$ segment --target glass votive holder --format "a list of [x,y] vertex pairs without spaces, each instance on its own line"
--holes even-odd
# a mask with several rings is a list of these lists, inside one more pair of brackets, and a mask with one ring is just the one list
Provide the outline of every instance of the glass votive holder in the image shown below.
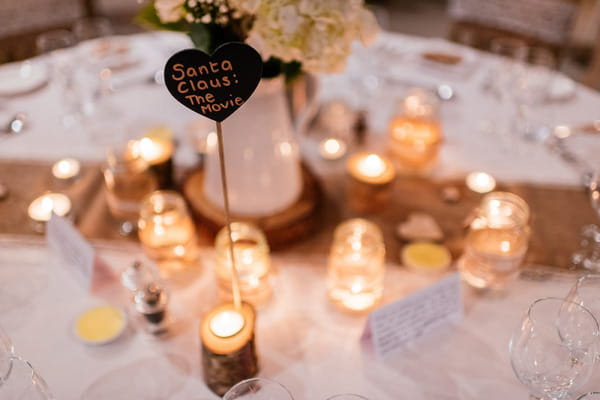
[[499,289],[518,277],[522,263],[527,251],[530,232],[529,223],[529,208],[526,202],[517,195],[506,192],[493,192],[484,196],[479,206],[475,211],[465,242],[464,252],[458,264],[461,275],[466,282],[477,288],[486,288]]
[[439,149],[442,139],[442,134],[439,115],[439,102],[434,93],[423,89],[414,88],[409,90],[407,94],[400,102],[395,115],[390,122],[389,129],[389,150],[398,163],[401,172],[417,175],[428,173],[433,167],[437,161]]
[[396,171],[393,162],[385,156],[373,153],[361,152],[356,153],[349,157],[346,163],[346,170],[348,175],[347,186],[347,199],[350,209],[361,212],[368,212],[379,211],[388,204],[392,194],[393,184],[396,175]]
[[362,311],[370,309],[376,305],[382,297],[383,287],[385,249],[382,232],[378,226],[364,219],[357,218],[345,221],[336,228],[328,262],[328,294],[335,304],[344,310],[355,311]]
[[[246,222],[234,222],[230,224],[234,248],[234,255],[242,300],[247,302],[256,307],[262,304],[271,297],[272,290],[270,279],[271,273],[271,263],[268,244],[263,233],[258,227]],[[232,300],[232,270],[229,243],[229,236],[226,226],[217,235],[215,240],[216,262],[216,274],[219,293],[220,297],[225,300]]]
[[141,158],[148,164],[150,172],[154,174],[158,183],[158,188],[163,189],[170,189],[173,185],[173,163],[174,145],[171,139],[172,134],[168,127],[157,126],[148,129],[145,133],[146,135],[137,140],[133,141],[131,148],[133,153]]
[[138,235],[144,251],[147,256],[158,264],[160,270],[164,273],[174,272],[194,264],[198,257],[198,252],[194,224],[188,212],[186,205],[182,196],[173,191],[155,191],[145,198],[141,207],[138,224]]
[[108,148],[106,162],[103,168],[107,204],[110,212],[121,224],[120,229],[122,234],[129,234],[135,231],[143,198],[157,188],[156,178],[150,173],[148,163],[131,150],[132,142],[127,143]]

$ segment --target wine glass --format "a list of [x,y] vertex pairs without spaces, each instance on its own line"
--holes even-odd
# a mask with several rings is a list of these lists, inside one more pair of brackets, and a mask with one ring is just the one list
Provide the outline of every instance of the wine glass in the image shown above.
[[570,290],[566,297],[566,300],[576,303],[588,309],[598,321],[600,317],[600,275],[588,274],[579,278]]
[[11,358],[14,354],[14,348],[11,341],[9,337],[0,326],[0,386],[6,381],[10,372],[11,366]]
[[277,382],[264,378],[252,378],[239,382],[228,390],[223,397],[223,400],[293,400],[293,398],[289,391],[282,385]]
[[512,367],[517,377],[529,390],[532,399],[558,400],[567,398],[589,380],[593,370],[599,332],[598,323],[592,314],[585,308],[573,302],[564,299],[548,297],[536,300],[529,308],[519,327],[514,333],[509,343],[509,350]]
[[600,392],[589,392],[579,397],[577,400],[600,400]]
[[76,69],[77,62],[72,53],[63,50],[71,48],[77,44],[77,40],[71,31],[64,29],[56,29],[48,31],[42,33],[36,37],[35,43],[37,54],[45,56],[46,62],[53,84],[57,87],[60,92],[60,98],[62,99],[60,119],[61,124],[65,127],[72,127],[76,121],[79,111],[79,107],[78,96],[74,79],[74,73]]
[[552,115],[551,105],[548,101],[548,89],[552,81],[557,64],[556,56],[548,49],[544,47],[530,47],[527,59],[529,65],[519,70],[512,88],[516,107],[515,129],[523,140],[534,142],[542,142],[549,138],[551,132],[549,127],[554,125],[550,119]]
[[93,39],[109,36],[113,33],[113,28],[111,22],[107,18],[99,17],[84,17],[74,22],[72,29],[75,36],[80,42]]
[[0,397],[4,400],[52,400],[53,398],[46,383],[37,373],[29,362],[17,356],[10,357],[10,369],[8,377],[0,387]]
[[483,92],[491,94],[497,102],[497,111],[493,120],[485,121],[485,126],[492,130],[499,137],[504,151],[509,151],[515,147],[513,141],[512,128],[509,121],[512,121],[514,112],[514,103],[512,93],[512,89],[515,84],[516,80],[526,61],[529,53],[529,47],[525,41],[516,38],[504,37],[499,37],[491,40],[489,49],[496,56],[487,73],[481,87]]
[[[596,272],[600,272],[600,227],[593,224],[583,226],[581,233],[581,249],[574,253],[571,258],[574,265],[578,265]],[[595,211],[600,217],[600,172],[596,171],[584,177],[588,191],[591,205]]]

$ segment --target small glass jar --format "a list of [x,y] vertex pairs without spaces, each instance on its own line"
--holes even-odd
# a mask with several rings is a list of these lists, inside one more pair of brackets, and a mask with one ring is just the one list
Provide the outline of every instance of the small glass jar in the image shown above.
[[[238,275],[241,299],[257,307],[270,298],[272,291],[270,279],[271,273],[271,263],[268,244],[263,233],[258,227],[246,222],[232,222],[231,227],[231,232],[234,244],[234,254]],[[232,270],[229,243],[229,236],[226,226],[217,235],[215,240],[216,262],[216,274],[220,298],[224,300],[232,300]]]
[[488,288],[499,289],[518,277],[522,263],[527,251],[530,232],[529,223],[529,208],[526,202],[517,195],[506,192],[492,192],[483,197],[479,207],[475,211],[465,242],[464,253],[459,262],[459,269],[464,280],[471,285],[477,288]]
[[131,148],[133,142],[128,142],[109,149],[107,153],[106,163],[103,170],[107,202],[111,214],[122,223],[121,232],[127,234],[134,231],[143,199],[158,187],[158,182],[149,169],[149,164],[133,152]]
[[364,219],[352,219],[342,223],[336,228],[328,262],[328,294],[335,304],[344,310],[357,311],[363,311],[373,308],[380,300],[383,293],[383,288],[385,249],[382,232],[378,226]]
[[389,131],[389,147],[392,154],[397,161],[402,172],[410,174],[420,174],[428,172],[436,163],[442,136],[439,114],[439,101],[433,92],[416,88],[409,90],[407,94],[400,102],[395,115],[390,122]]
[[177,193],[173,191],[155,191],[145,198],[142,205],[138,222],[138,234],[143,249],[147,256],[158,264],[162,272],[166,273],[178,271],[195,263],[198,256],[198,248],[196,242],[195,228],[183,198]]

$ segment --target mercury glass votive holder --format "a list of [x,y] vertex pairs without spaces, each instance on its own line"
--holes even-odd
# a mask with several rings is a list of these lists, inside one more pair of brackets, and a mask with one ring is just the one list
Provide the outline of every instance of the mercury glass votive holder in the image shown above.
[[493,192],[484,196],[478,208],[476,209],[465,240],[465,246],[463,254],[458,264],[459,269],[463,279],[472,286],[482,289],[487,288],[500,289],[518,277],[521,265],[527,252],[530,231],[529,224],[529,208],[526,202],[520,197],[514,194],[506,192]]
[[389,125],[389,149],[397,163],[401,172],[411,175],[418,175],[425,174],[431,170],[437,161],[442,135],[439,113],[439,101],[432,92],[422,89],[411,89],[399,103],[397,110]]
[[162,273],[174,272],[192,265],[197,261],[198,253],[194,224],[188,212],[185,202],[181,195],[173,191],[155,191],[143,200],[138,223],[138,234],[143,249],[147,256],[157,263]]
[[[244,222],[234,222],[230,224],[233,241],[235,264],[238,275],[241,298],[256,307],[262,304],[269,299],[272,293],[271,280],[271,263],[268,244],[264,234],[259,228],[252,224]],[[215,240],[216,262],[216,275],[220,297],[224,300],[232,300],[232,266],[229,245],[230,241],[227,228],[223,227],[217,235]]]
[[380,302],[383,292],[383,288],[385,249],[382,232],[378,226],[364,219],[356,219],[345,221],[336,228],[328,262],[328,293],[333,302],[342,309],[350,311],[362,311],[371,309]]

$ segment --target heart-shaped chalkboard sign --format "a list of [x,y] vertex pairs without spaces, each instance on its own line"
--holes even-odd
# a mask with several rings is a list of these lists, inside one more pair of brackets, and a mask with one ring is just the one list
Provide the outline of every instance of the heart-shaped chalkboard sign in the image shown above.
[[212,56],[195,49],[186,49],[175,54],[167,61],[164,71],[165,83],[172,96],[188,108],[217,122],[222,122],[247,101],[257,87],[262,75],[262,59],[258,52],[250,46],[243,43],[231,42],[218,47]]

